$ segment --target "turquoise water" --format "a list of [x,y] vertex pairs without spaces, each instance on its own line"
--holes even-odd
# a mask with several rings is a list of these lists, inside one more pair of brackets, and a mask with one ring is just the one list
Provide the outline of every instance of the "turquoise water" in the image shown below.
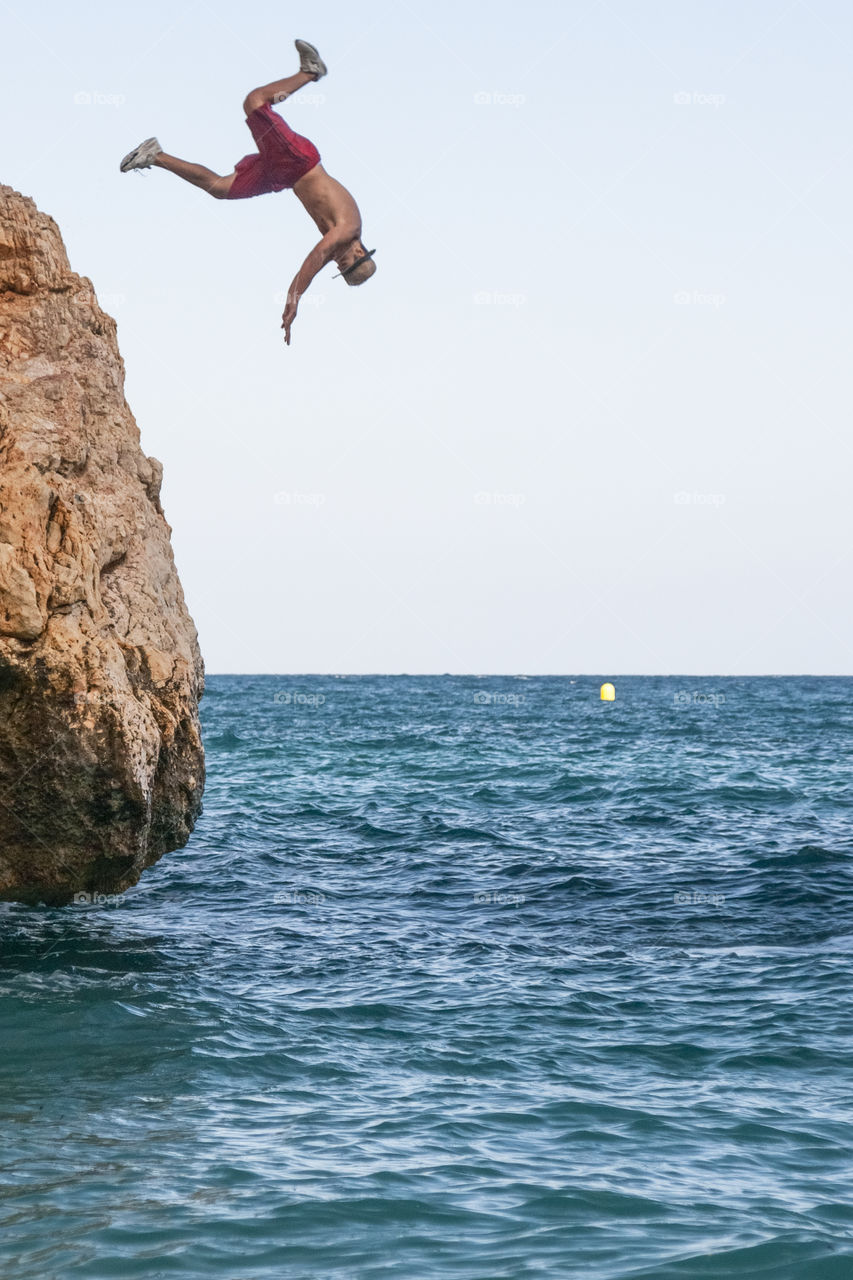
[[600,704],[595,679],[212,677],[203,708],[210,771],[205,813],[188,848],[164,858],[122,902],[45,909],[0,905],[0,1133],[0,1275],[17,1279],[167,1277],[497,1280],[502,1277],[839,1279],[853,1276],[853,1149],[850,993],[853,983],[853,903],[850,757],[853,679],[617,679],[617,702]]

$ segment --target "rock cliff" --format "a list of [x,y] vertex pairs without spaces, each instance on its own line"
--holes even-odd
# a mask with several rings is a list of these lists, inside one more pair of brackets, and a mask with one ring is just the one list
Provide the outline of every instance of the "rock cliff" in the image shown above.
[[140,450],[138,429],[124,398],[115,322],[100,309],[90,281],[71,272],[59,230],[30,200],[0,184],[0,899],[64,903],[81,894],[119,893],[162,855],[185,844],[201,808],[204,773],[197,704],[203,688],[203,669],[194,625],[187,611],[171,553],[170,532],[159,501],[162,466]]

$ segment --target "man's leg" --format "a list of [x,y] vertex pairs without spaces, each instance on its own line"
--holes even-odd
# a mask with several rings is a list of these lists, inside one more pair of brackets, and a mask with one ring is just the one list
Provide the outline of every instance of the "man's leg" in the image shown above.
[[223,199],[227,197],[235,177],[234,173],[222,176],[201,165],[185,161],[161,151],[153,161],[154,165],[164,168],[207,192],[216,198]]
[[307,84],[316,80],[319,76],[300,71],[292,76],[279,80],[253,90],[248,94],[243,104],[245,113],[249,115],[263,105],[282,102]]
[[[164,168],[219,199],[227,198],[235,177],[235,172],[225,176],[219,175],[204,166],[182,160],[167,153],[161,151],[153,161],[154,165]],[[294,75],[251,91],[244,101],[244,109],[247,116],[264,104],[283,101],[301,88],[317,79],[317,75],[299,71]]]

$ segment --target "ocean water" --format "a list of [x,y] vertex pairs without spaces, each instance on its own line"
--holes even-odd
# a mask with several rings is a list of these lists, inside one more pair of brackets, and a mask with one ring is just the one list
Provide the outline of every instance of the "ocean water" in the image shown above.
[[850,1018],[853,983],[853,815],[850,766],[853,679],[621,678],[615,704],[601,704],[595,678],[212,677],[203,707],[209,768],[205,813],[187,849],[168,856],[119,901],[47,909],[0,905],[0,1276],[17,1280],[186,1277],[237,1280],[493,1280],[501,1278],[847,1280],[853,1275],[853,1065]]

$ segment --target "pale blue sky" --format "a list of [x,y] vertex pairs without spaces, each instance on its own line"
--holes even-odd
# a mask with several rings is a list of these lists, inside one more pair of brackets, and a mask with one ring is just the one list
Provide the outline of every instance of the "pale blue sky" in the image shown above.
[[[2,1],[4,145],[0,176],[58,219],[75,269],[91,277],[104,307],[117,318],[128,391],[146,449],[165,463],[164,499],[181,576],[210,671],[741,672],[851,672],[849,334],[853,301],[850,76],[853,11],[839,0],[489,2],[349,4],[102,3],[21,5]],[[380,272],[363,289],[349,289],[327,269],[302,303],[289,351],[280,339],[281,296],[317,235],[291,193],[220,203],[163,172],[120,175],[120,156],[153,132],[168,150],[225,172],[253,146],[240,107],[248,89],[296,69],[295,35],[317,43],[331,74],[280,110],[357,197]]]

